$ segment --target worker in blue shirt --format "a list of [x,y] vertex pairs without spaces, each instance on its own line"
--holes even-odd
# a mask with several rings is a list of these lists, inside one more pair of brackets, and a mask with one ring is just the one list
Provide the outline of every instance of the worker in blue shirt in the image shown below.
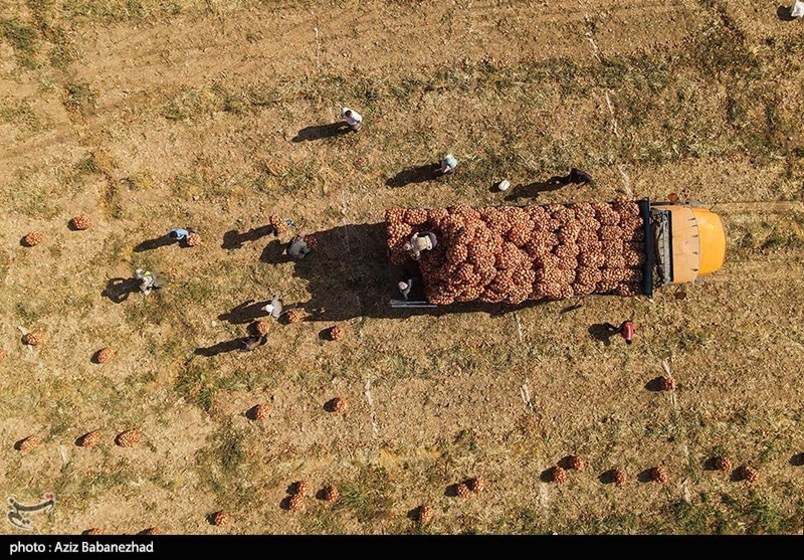
[[300,232],[299,234],[293,237],[285,249],[285,253],[296,259],[300,259],[312,251],[305,240],[306,232]]
[[177,241],[179,242],[186,241],[191,231],[187,229],[177,227],[169,231],[168,236],[171,240]]
[[442,174],[452,173],[456,168],[458,163],[456,158],[452,154],[448,154],[442,159],[440,167]]

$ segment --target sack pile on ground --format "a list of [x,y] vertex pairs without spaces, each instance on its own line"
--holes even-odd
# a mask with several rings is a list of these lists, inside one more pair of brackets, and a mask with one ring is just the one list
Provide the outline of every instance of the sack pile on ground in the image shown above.
[[444,305],[456,302],[478,301],[516,304],[528,300],[568,298],[596,293],[629,296],[642,293],[642,266],[644,262],[644,225],[637,202],[618,200],[610,203],[551,204],[538,206],[473,208],[462,206],[434,209],[389,209],[386,213],[390,257],[394,264],[403,265],[411,261],[411,254],[402,248],[414,232],[432,231],[437,237],[437,245],[433,250],[422,252],[419,265],[429,303]]

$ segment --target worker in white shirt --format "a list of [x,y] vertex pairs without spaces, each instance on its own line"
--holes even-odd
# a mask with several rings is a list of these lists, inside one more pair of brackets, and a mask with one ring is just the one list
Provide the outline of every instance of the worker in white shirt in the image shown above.
[[801,0],[796,0],[794,4],[790,9],[790,14],[791,18],[799,19],[804,17],[804,2],[800,1]]
[[262,306],[262,310],[269,314],[272,318],[277,319],[282,315],[283,309],[283,303],[281,299],[276,295],[274,295],[272,301],[268,304],[263,307]]
[[418,232],[413,234],[409,242],[404,244],[403,249],[410,252],[413,259],[418,261],[420,259],[422,251],[432,250],[437,244],[436,236],[431,232]]
[[145,271],[141,269],[137,269],[135,272],[135,282],[140,291],[146,296],[150,294],[153,289],[158,289],[163,286],[164,282],[159,275],[150,271]]
[[411,289],[415,279],[411,277],[398,283],[398,288],[405,300],[408,300]]
[[343,108],[341,114],[344,121],[348,124],[352,131],[357,132],[362,128],[362,122],[363,118],[360,114],[353,110],[348,108]]

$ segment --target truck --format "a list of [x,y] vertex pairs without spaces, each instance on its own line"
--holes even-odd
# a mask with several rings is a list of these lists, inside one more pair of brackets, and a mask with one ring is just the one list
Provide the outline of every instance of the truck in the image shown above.
[[[655,289],[668,285],[682,285],[717,271],[724,265],[726,254],[726,234],[721,217],[705,208],[676,201],[653,203],[648,199],[633,201],[620,199],[610,202],[590,202],[517,206],[422,208],[393,208],[386,211],[391,308],[437,307],[457,303],[479,302],[513,304],[536,300],[555,300],[592,295],[652,296]],[[432,248],[419,252],[412,250],[411,237],[426,235],[433,241]]]

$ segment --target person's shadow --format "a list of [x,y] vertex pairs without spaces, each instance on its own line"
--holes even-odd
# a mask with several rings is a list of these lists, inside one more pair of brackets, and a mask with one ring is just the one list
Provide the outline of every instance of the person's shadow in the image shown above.
[[432,163],[415,167],[404,169],[391,178],[387,179],[386,185],[391,188],[399,188],[410,184],[419,183],[435,180],[442,175],[441,168],[439,163]]
[[788,7],[780,4],[777,8],[777,16],[779,20],[786,21],[792,21],[795,19],[792,15],[793,6]]
[[138,281],[134,278],[112,278],[107,281],[106,287],[101,293],[101,295],[106,297],[115,303],[121,303],[127,299],[131,293],[138,291]]
[[608,324],[602,323],[589,325],[588,332],[593,338],[603,343],[607,346],[611,345],[611,337],[617,332],[609,328]]
[[166,235],[165,235],[152,239],[146,240],[134,247],[134,252],[143,252],[156,249],[162,247],[170,245],[177,242]]
[[249,323],[261,317],[269,315],[262,308],[271,303],[270,301],[254,302],[256,300],[249,300],[240,304],[227,313],[220,314],[218,317],[219,320],[228,322],[232,324],[242,324]]
[[208,357],[215,356],[222,353],[226,353],[241,349],[248,339],[247,337],[241,337],[232,340],[220,342],[214,345],[207,347],[196,348],[193,354]]
[[323,125],[315,125],[306,127],[300,130],[292,140],[295,144],[307,141],[313,141],[342,135],[348,133],[351,129],[347,123],[341,121]]
[[251,229],[242,233],[237,230],[229,230],[224,235],[221,247],[225,249],[238,249],[242,247],[243,243],[247,242],[256,241],[267,235],[276,234],[275,228],[270,225],[265,225],[260,227]]
[[570,182],[567,176],[560,176],[556,175],[544,181],[521,185],[514,187],[511,191],[505,198],[507,200],[515,200],[521,198],[536,198],[542,193],[555,191],[569,184]]
[[[260,256],[260,261],[269,264],[279,264],[292,261],[294,259],[286,252],[287,244],[277,239],[267,243]],[[310,258],[309,256],[304,258]]]

